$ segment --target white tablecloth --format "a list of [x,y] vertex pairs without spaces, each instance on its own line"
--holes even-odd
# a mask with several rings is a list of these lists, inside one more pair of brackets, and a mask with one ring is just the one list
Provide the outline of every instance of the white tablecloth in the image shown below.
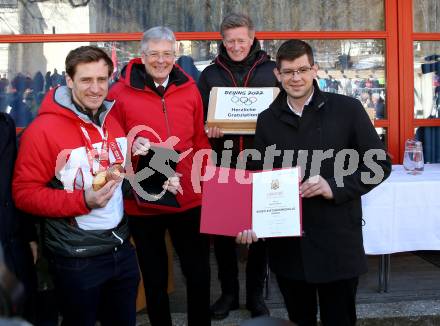
[[421,250],[440,250],[440,164],[427,164],[423,173],[418,175],[408,174],[401,165],[395,165],[389,178],[384,182],[362,197],[363,217],[365,224],[363,228],[364,247],[367,254],[386,254],[398,252]]

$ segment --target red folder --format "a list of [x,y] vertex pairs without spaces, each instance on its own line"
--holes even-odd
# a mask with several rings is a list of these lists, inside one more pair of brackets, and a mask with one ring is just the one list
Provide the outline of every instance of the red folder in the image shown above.
[[206,181],[203,182],[203,190],[200,233],[231,236],[235,237],[241,231],[252,228],[252,173],[245,170],[240,170],[218,167],[207,167],[205,175]]
[[[206,171],[203,184],[203,190],[200,233],[230,236],[236,237],[239,232],[248,229],[252,229],[252,181],[253,173],[249,171],[209,166]],[[301,197],[299,197],[299,202],[300,218],[299,222],[300,234],[302,229],[302,210]]]

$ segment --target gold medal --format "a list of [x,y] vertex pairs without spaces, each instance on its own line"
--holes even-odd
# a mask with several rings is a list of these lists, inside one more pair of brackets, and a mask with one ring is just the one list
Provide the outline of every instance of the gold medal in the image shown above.
[[107,183],[106,176],[106,171],[101,171],[95,175],[92,182],[92,186],[94,191],[98,191],[100,189]]
[[113,164],[106,172],[106,181],[114,180],[116,182],[121,182],[124,177],[124,173],[125,173],[124,169],[121,164]]

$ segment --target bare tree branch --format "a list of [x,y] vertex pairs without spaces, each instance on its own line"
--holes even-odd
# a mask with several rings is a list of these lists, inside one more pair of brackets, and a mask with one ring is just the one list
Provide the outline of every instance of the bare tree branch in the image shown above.
[[[90,1],[91,0],[68,0],[68,2],[73,8],[80,7],[84,7],[88,5]],[[50,0],[27,0],[27,2],[32,3],[36,3],[52,1]],[[26,6],[26,3],[22,1],[19,2],[22,2],[23,6]]]

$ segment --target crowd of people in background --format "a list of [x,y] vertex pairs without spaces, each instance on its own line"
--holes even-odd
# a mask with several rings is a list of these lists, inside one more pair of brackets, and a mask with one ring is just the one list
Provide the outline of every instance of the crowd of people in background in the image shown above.
[[49,90],[58,86],[66,85],[65,70],[60,75],[55,67],[53,74],[49,71],[43,76],[42,72],[37,71],[33,77],[29,74],[19,72],[12,79],[8,79],[7,75],[3,74],[0,80],[0,112],[8,113],[14,120],[17,127],[25,127],[34,119],[45,95]]
[[[0,80],[0,112],[9,113],[16,123],[17,127],[26,127],[35,117],[42,100],[46,92],[55,87],[66,85],[65,74],[64,70],[60,75],[55,67],[54,72],[48,71],[44,76],[39,70],[33,76],[19,72],[15,77],[10,80],[4,73]],[[374,109],[375,114],[374,119],[385,119],[385,81],[383,77],[376,77],[373,73],[366,77],[361,77],[356,73],[353,78],[348,76],[348,72],[338,71],[339,78],[334,76],[328,70],[324,70],[322,74],[317,76],[319,88],[323,91],[350,96],[359,99],[366,109]],[[188,56],[181,56],[176,62],[197,81],[201,73],[194,64],[194,60]]]
[[378,78],[373,74],[371,74],[367,77],[362,78],[359,74],[355,74],[353,78],[348,76],[344,71],[340,72],[341,76],[340,78],[336,78],[330,74],[326,69],[323,75],[317,77],[318,83],[321,90],[332,93],[336,93],[356,98],[362,103],[365,109],[374,109],[374,119],[385,119],[385,81],[383,77]]

